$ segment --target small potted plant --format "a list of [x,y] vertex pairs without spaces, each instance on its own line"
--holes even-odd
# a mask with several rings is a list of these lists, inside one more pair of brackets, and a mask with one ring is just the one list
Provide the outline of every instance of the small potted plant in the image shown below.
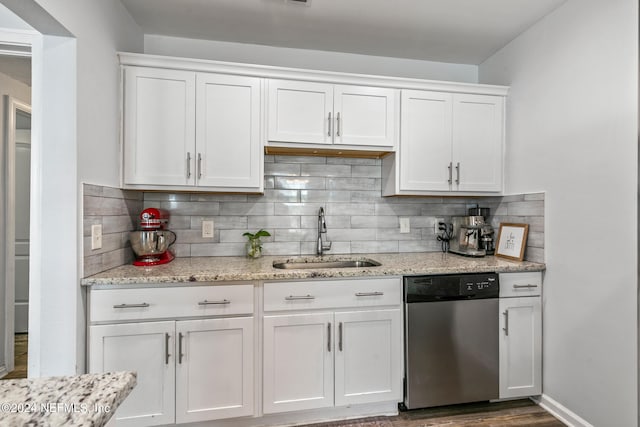
[[262,243],[260,239],[262,237],[267,237],[272,235],[269,232],[263,229],[261,229],[255,233],[246,232],[242,234],[248,238],[246,245],[246,253],[248,258],[257,258],[261,257],[262,253]]

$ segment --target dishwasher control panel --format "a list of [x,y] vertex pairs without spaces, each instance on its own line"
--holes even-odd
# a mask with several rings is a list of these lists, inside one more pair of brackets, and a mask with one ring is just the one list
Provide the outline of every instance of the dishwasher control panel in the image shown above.
[[496,298],[499,296],[499,282],[497,273],[481,273],[479,274],[464,274],[433,276],[409,276],[404,278],[405,302],[409,303],[414,302],[424,302],[450,300],[473,299]]

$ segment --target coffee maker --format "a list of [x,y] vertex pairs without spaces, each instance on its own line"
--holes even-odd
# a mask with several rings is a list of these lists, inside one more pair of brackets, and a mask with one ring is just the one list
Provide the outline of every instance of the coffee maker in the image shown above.
[[172,231],[166,229],[169,221],[169,212],[163,209],[151,208],[146,208],[140,214],[139,219],[140,231],[133,231],[129,233],[131,245],[136,257],[132,265],[141,266],[150,266],[164,264],[171,261],[176,257],[168,248],[176,242],[176,234]]
[[450,252],[466,256],[477,257],[482,257],[486,255],[493,255],[494,251],[494,231],[490,224],[486,223],[489,213],[489,208],[482,208],[476,207],[469,209],[469,216],[460,216],[452,217],[453,230],[452,234],[453,238],[450,243]]

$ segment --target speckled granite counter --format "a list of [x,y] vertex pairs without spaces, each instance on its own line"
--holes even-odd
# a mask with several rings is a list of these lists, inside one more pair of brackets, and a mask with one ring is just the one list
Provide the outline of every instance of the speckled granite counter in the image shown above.
[[[212,282],[301,279],[316,278],[382,276],[401,276],[406,275],[493,272],[541,271],[545,269],[545,264],[526,262],[516,262],[494,257],[472,258],[436,252],[426,253],[396,253],[388,254],[324,255],[323,260],[346,259],[372,259],[383,264],[376,267],[342,268],[280,269],[273,268],[273,262],[300,259],[300,257],[265,256],[255,260],[239,257],[207,257],[177,258],[169,264],[149,267],[138,267],[131,265],[121,266],[83,279],[82,284],[87,286],[100,285],[154,284],[171,283]],[[313,261],[313,257],[301,257]]]
[[0,426],[104,426],[136,384],[136,375],[130,371],[111,373],[29,379],[0,380]]

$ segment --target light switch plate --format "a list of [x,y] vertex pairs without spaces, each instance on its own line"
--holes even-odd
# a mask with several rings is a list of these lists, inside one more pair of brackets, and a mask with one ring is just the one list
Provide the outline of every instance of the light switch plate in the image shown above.
[[401,217],[400,219],[399,217],[400,229],[400,233],[409,233],[410,231],[410,218],[406,217]]
[[203,220],[202,223],[202,238],[213,238],[214,236],[214,221],[212,220]]
[[95,224],[91,226],[91,249],[94,250],[102,248],[102,224]]

